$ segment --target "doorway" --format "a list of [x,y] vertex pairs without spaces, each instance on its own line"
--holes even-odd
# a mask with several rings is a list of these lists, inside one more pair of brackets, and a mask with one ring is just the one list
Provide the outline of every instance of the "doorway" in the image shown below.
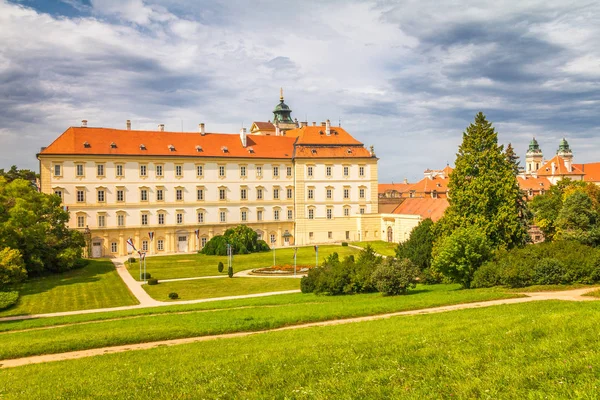
[[178,252],[180,252],[184,253],[188,251],[188,238],[187,236],[179,235],[178,238]]
[[393,242],[393,231],[391,226],[390,225],[387,229],[387,241],[389,242]]

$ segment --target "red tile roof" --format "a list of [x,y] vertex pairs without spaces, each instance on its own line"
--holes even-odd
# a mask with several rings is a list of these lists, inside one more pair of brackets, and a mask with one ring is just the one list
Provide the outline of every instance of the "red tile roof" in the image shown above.
[[305,126],[299,128],[290,130],[286,132],[286,136],[293,136],[299,138],[297,143],[301,145],[343,145],[360,146],[364,144],[362,143],[351,136],[350,134],[340,127],[331,126],[330,129],[331,134],[326,136],[326,128],[322,126]]
[[530,190],[535,191],[539,191],[543,189],[545,191],[549,190],[551,183],[546,177],[539,176],[541,177],[525,176],[527,177],[518,176],[517,178],[519,185],[521,189],[527,192]]
[[406,198],[393,212],[393,214],[414,215],[420,215],[423,219],[430,218],[434,221],[438,220],[443,216],[444,212],[449,205],[447,199],[441,198]]
[[390,184],[380,183],[382,184],[378,184],[378,193],[381,194],[394,190],[400,193],[405,193],[409,191],[409,188],[413,185],[410,183],[394,183]]
[[298,158],[371,158],[371,153],[363,147],[347,147],[343,146],[337,147],[328,147],[306,146],[296,146],[295,157]]
[[579,164],[573,164],[574,167],[580,170],[585,173],[584,180],[587,182],[600,183],[600,161],[595,163]]
[[[573,164],[572,167],[572,171],[569,171],[566,167],[563,158],[556,154],[552,159],[548,160],[543,166],[538,169],[537,174],[539,176],[552,176],[575,175],[583,175],[583,172]],[[552,163],[554,163],[556,169],[554,175],[552,172]]]
[[261,131],[275,131],[275,126],[270,122],[256,122],[256,121],[252,123]]

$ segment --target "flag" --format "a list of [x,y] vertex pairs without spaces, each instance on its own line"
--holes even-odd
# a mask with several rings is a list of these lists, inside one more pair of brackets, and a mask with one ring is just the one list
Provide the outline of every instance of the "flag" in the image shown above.
[[153,241],[154,233],[153,231],[148,233],[150,241]]
[[69,211],[69,207],[64,205],[63,207],[63,211],[68,212]]
[[133,251],[137,251],[137,250],[134,245],[133,240],[132,238],[128,238],[127,240],[127,244],[132,247]]
[[199,238],[199,229],[197,229],[194,231],[197,238]]
[[318,250],[318,246],[316,244],[314,247],[315,252],[319,251]]
[[139,257],[140,255],[140,260],[144,260],[145,259],[146,253],[141,251],[138,251]]

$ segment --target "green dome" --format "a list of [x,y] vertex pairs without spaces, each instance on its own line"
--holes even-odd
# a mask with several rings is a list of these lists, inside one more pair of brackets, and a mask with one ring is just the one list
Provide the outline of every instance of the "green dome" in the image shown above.
[[560,142],[558,150],[558,152],[571,152],[569,145],[565,138],[563,137]]
[[289,106],[284,103],[283,92],[281,88],[280,97],[280,102],[275,107],[273,112],[274,116],[273,124],[281,123],[288,124],[293,124],[294,122],[291,117],[291,113],[292,111]]
[[538,143],[534,136],[529,145],[529,147],[527,153],[541,153],[541,151]]

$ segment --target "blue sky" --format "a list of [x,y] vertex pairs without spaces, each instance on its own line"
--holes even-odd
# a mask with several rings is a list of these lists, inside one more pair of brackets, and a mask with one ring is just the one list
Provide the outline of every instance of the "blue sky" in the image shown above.
[[556,150],[561,137],[567,137],[577,162],[600,161],[600,6],[597,2],[531,1],[480,2],[396,1],[254,1],[114,0],[0,1],[0,169],[14,164],[26,168],[38,168],[34,154],[68,128],[87,118],[90,126],[125,127],[125,119],[132,119],[134,129],[155,129],[160,122],[172,130],[196,130],[198,123],[205,122],[209,132],[237,132],[241,126],[270,119],[282,86],[293,116],[301,120],[342,122],[342,126],[368,146],[373,144],[380,159],[380,182],[421,179],[423,170],[453,164],[462,133],[478,111],[483,111],[498,129],[500,142],[513,144],[523,159],[529,139],[535,135],[548,159]]

